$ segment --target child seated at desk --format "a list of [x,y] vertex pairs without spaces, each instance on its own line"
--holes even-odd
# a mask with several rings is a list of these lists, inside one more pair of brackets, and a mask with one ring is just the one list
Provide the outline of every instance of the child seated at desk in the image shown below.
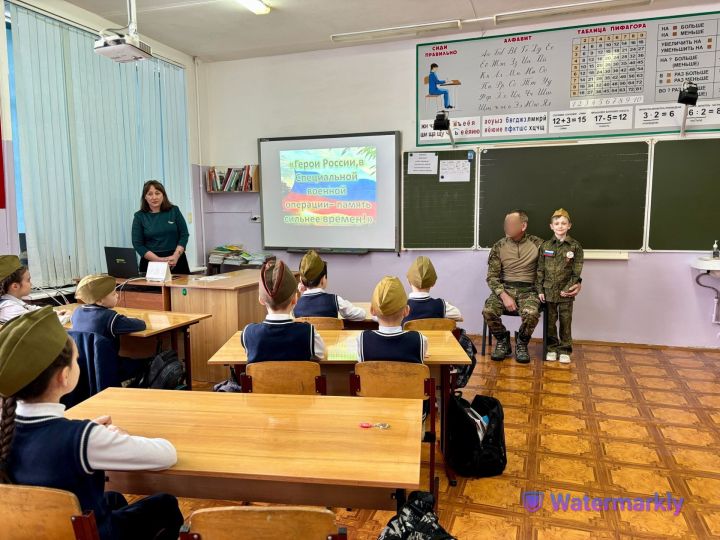
[[336,318],[340,315],[343,319],[354,320],[364,320],[366,316],[365,310],[355,306],[350,302],[337,295],[326,292],[328,278],[327,273],[327,262],[322,260],[314,250],[310,250],[303,257],[300,264],[300,271],[301,283],[299,288],[301,295],[294,309],[294,316],[299,317],[329,317]]
[[163,470],[173,466],[177,460],[176,450],[169,441],[130,435],[113,425],[109,415],[93,420],[65,420],[61,397],[73,391],[80,376],[77,348],[49,306],[18,316],[0,330],[0,395],[2,399],[2,422],[0,426],[0,483],[13,483],[66,490],[75,493],[84,512],[93,511],[101,539],[141,538],[177,539],[183,520],[176,497],[159,493],[129,505],[121,493],[105,492],[105,469],[116,471]]
[[124,316],[114,311],[118,301],[115,278],[105,275],[90,275],[83,278],[77,286],[75,296],[85,303],[76,308],[72,315],[72,329],[76,331],[93,333],[101,335],[113,341],[118,352],[120,347],[119,339],[121,335],[141,331],[146,329],[146,324],[143,320]]
[[266,307],[268,315],[262,323],[251,323],[244,328],[241,337],[241,343],[247,353],[247,363],[267,361],[297,361],[321,359],[324,357],[324,342],[311,323],[294,321],[292,313],[297,301],[298,285],[292,272],[283,261],[269,261],[262,265],[259,287],[259,302]]
[[400,280],[396,277],[387,276],[380,281],[374,290],[371,305],[371,314],[377,318],[379,325],[379,330],[364,330],[358,337],[358,355],[359,361],[385,360],[416,363],[422,363],[427,355],[428,347],[427,338],[418,331],[402,331],[402,321],[409,313],[408,299],[407,294]]
[[[30,272],[21,262],[17,256],[11,255],[1,255],[0,260],[0,325],[8,322],[14,318],[28,312],[40,309],[40,307],[26,303],[22,298],[30,294],[32,287]],[[62,324],[70,320],[70,314],[65,309],[56,312]]]
[[459,321],[462,317],[460,311],[455,307],[443,299],[430,297],[430,289],[436,284],[437,276],[434,266],[428,257],[419,256],[412,264],[407,273],[407,277],[412,289],[408,301],[410,312],[408,316],[403,319],[403,324],[412,320],[431,318],[446,318]]

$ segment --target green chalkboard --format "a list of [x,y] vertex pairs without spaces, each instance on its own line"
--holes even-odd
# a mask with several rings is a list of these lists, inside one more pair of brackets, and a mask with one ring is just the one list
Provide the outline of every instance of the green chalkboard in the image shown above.
[[720,239],[719,207],[720,199],[720,138],[699,140],[685,140],[663,141],[656,143],[654,148],[649,247],[655,250],[694,250],[711,251],[714,240]]
[[[402,208],[403,236],[403,247],[408,249],[441,248],[469,249],[474,248],[476,187],[476,166],[477,156],[475,150],[458,150],[456,151],[418,152],[418,154],[428,154],[437,155],[437,167],[433,173],[423,174],[409,174],[408,163],[411,153],[406,152],[403,156],[403,204]],[[466,161],[469,166],[469,181],[444,181],[441,177],[442,161]]]
[[503,235],[503,220],[509,209],[522,208],[529,216],[529,232],[544,238],[550,237],[549,218],[555,209],[562,207],[569,211],[572,219],[571,233],[586,249],[637,250],[643,248],[649,145],[645,142],[616,143],[484,149],[480,151],[479,194],[479,247],[489,247]]

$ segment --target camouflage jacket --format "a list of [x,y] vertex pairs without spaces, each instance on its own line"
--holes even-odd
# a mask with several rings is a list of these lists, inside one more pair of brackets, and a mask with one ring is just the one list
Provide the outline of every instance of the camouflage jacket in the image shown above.
[[[527,234],[517,243],[507,237],[503,238],[494,244],[489,254],[488,260],[487,283],[491,291],[499,296],[504,290],[503,283],[505,279],[504,264],[516,271],[519,269],[517,259],[504,261],[501,252],[508,242],[515,245],[528,241],[537,248],[542,244],[543,240],[536,236]],[[532,261],[528,261],[528,275],[535,276],[538,257],[534,256]],[[529,282],[533,282],[535,280],[530,278]]]
[[536,289],[539,294],[545,294],[546,301],[555,303],[573,301],[573,298],[560,297],[560,291],[566,291],[572,286],[582,281],[581,275],[584,259],[583,250],[578,241],[568,236],[562,242],[554,237],[542,243],[540,247],[540,254],[537,269]]

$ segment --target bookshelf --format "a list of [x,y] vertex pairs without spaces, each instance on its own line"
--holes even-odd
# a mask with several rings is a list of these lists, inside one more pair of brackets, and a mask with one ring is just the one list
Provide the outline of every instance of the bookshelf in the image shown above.
[[259,168],[256,164],[232,167],[212,166],[209,167],[205,178],[206,182],[205,186],[207,193],[211,194],[228,193],[259,193],[259,177],[258,172]]

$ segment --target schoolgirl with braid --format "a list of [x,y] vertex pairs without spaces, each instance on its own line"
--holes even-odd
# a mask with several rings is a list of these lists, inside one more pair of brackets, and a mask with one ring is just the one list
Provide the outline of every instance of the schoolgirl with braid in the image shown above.
[[66,419],[60,398],[74,389],[78,381],[80,370],[77,360],[78,351],[50,306],[18,316],[0,329],[0,397],[2,401],[0,421],[0,482],[48,487],[70,491],[76,495],[84,512],[93,511],[102,540],[176,539],[183,522],[176,497],[165,494],[154,495],[129,505],[120,493],[104,492],[105,470],[123,471],[138,470],[161,470],[176,464],[176,450],[168,440],[131,436],[113,424],[109,416],[83,421]]

